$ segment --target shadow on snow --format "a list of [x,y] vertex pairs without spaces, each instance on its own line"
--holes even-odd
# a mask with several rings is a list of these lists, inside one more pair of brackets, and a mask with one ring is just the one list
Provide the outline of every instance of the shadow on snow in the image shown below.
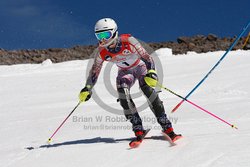
[[[119,139],[109,138],[95,137],[97,138],[87,139],[78,140],[63,142],[62,143],[48,144],[39,146],[39,148],[50,148],[64,146],[72,145],[87,144],[105,143],[115,143],[126,142],[124,141],[130,142],[130,141],[135,138],[125,138]],[[145,137],[146,141],[147,139],[158,140],[165,140],[163,136],[152,136],[150,137]],[[27,147],[26,149],[30,150],[35,149],[32,147]]]

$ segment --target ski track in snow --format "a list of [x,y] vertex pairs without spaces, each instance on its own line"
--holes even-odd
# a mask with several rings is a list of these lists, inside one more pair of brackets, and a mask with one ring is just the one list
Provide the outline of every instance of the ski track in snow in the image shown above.
[[[140,112],[141,117],[150,119],[144,121],[144,126],[149,126],[153,128],[138,149],[129,150],[128,144],[133,136],[129,122],[122,120],[123,116],[108,112],[96,104],[93,99],[81,105],[77,109],[55,136],[50,146],[45,142],[78,102],[78,94],[85,82],[88,60],[80,61],[72,61],[54,64],[48,61],[41,64],[27,64],[7,66],[0,66],[0,105],[1,111],[0,134],[1,132],[0,167],[17,167],[36,166],[40,167],[55,166],[65,167],[72,166],[78,166],[107,167],[114,166],[118,167],[139,166],[147,167],[154,166],[221,167],[240,166],[245,167],[250,166],[250,115],[248,111],[250,107],[250,92],[249,88],[250,78],[250,51],[230,51],[227,56],[200,87],[190,96],[189,100],[201,106],[231,123],[237,126],[239,130],[234,129],[185,102],[173,115],[170,111],[181,99],[163,90],[160,96],[165,106],[168,116],[178,121],[172,125],[177,133],[181,133],[184,137],[177,142],[177,146],[170,147],[169,143],[162,138],[159,126],[155,121],[152,113],[148,107],[145,111]],[[190,51],[187,55],[171,56],[171,49],[161,49],[157,51],[160,58],[164,74],[164,85],[184,97],[204,76],[214,65],[224,53],[223,51],[198,54]],[[105,64],[95,87],[97,94],[108,105],[120,109],[115,97],[110,94],[104,86]],[[111,68],[111,81],[115,87],[116,67]],[[135,98],[135,103],[139,106],[145,102],[145,97]],[[132,93],[139,92],[137,83],[132,89]],[[79,118],[78,122],[73,120],[73,117]],[[113,128],[120,127],[125,129],[118,130]],[[118,120],[113,122],[110,118]],[[103,119],[98,121],[98,117]]]

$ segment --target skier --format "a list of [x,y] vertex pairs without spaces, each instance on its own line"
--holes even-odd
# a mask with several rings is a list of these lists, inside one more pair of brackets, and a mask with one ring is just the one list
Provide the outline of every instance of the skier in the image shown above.
[[104,18],[96,22],[95,28],[95,34],[97,39],[99,43],[99,54],[95,57],[93,65],[89,73],[89,75],[84,88],[80,91],[79,98],[80,102],[86,101],[90,99],[92,93],[91,91],[97,81],[100,72],[104,61],[109,61],[115,63],[118,67],[118,74],[116,79],[116,83],[120,104],[124,111],[125,117],[132,123],[132,127],[136,137],[138,141],[142,142],[142,139],[146,132],[143,128],[142,121],[136,109],[136,107],[129,93],[130,89],[137,79],[138,79],[140,88],[144,94],[147,98],[150,107],[156,117],[158,122],[161,126],[163,128],[163,132],[166,134],[174,141],[182,136],[174,133],[173,128],[171,123],[168,119],[165,113],[164,107],[162,102],[159,98],[157,92],[145,82],[144,77],[146,76],[157,80],[157,74],[155,70],[155,65],[151,57],[138,41],[138,40],[129,34],[123,34],[118,37],[118,28],[116,23],[113,19],[109,18]]

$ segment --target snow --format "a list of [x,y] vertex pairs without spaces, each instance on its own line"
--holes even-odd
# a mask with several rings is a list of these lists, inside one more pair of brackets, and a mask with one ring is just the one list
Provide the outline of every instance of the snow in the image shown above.
[[[8,66],[0,66],[0,119],[0,135],[0,167],[19,167],[36,166],[40,167],[55,166],[65,167],[76,166],[108,167],[113,166],[119,167],[138,166],[148,167],[153,166],[184,166],[189,167],[201,166],[205,167],[216,166],[224,167],[235,166],[250,166],[250,113],[248,112],[250,105],[249,73],[250,69],[250,51],[243,51],[239,50],[230,52],[204,83],[188,99],[229,122],[235,125],[240,129],[236,130],[189,104],[185,103],[173,114],[169,113],[181,99],[163,90],[160,96],[164,103],[167,114],[172,121],[176,132],[185,136],[177,142],[177,146],[169,147],[169,143],[161,139],[161,130],[149,108],[139,113],[143,119],[145,127],[151,127],[148,137],[138,149],[129,150],[128,143],[133,134],[130,125],[121,114],[119,105],[116,101],[116,97],[110,94],[111,87],[106,88],[105,82],[115,83],[116,67],[112,67],[108,64],[104,66],[95,89],[96,93],[91,100],[80,105],[54,137],[51,145],[48,148],[47,140],[75,106],[78,101],[78,94],[85,82],[88,60],[82,61],[72,61],[54,64],[49,60],[39,64],[27,64]],[[163,85],[184,97],[192,89],[216,63],[224,53],[223,51],[199,54],[190,51],[187,55],[172,56],[170,49],[159,49],[158,52],[164,75]],[[139,92],[137,84],[132,88],[137,106],[144,105],[146,99],[142,96],[136,97]],[[106,111],[104,106],[97,105],[100,101],[96,100],[97,95],[108,106],[118,110],[117,114]],[[111,67],[110,78],[103,74],[108,72]]]
[[52,64],[52,61],[49,59],[47,59],[41,63],[43,66],[48,66]]

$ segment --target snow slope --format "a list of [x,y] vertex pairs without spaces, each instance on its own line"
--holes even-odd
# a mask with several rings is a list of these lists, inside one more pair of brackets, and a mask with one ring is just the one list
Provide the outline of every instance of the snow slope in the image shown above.
[[[156,122],[149,108],[139,113],[144,120],[144,126],[153,128],[140,148],[132,150],[128,150],[128,143],[133,134],[130,128],[130,123],[125,121],[123,116],[107,111],[96,103],[93,99],[79,106],[74,113],[55,136],[49,148],[46,141],[78,102],[78,94],[85,82],[86,72],[88,61],[73,61],[56,64],[47,61],[42,64],[35,65],[25,64],[27,65],[0,66],[0,119],[0,135],[0,167],[23,167],[32,166],[41,167],[56,166],[65,167],[74,166],[109,167],[114,166],[118,167],[139,166],[147,167],[152,166],[182,166],[191,167],[200,166],[204,167],[211,166],[229,167],[240,166],[245,167],[250,166],[250,115],[249,111],[250,105],[250,92],[249,88],[250,78],[250,51],[232,51],[209,77],[195,92],[189,99],[199,105],[237,126],[239,130],[234,129],[187,103],[183,104],[175,114],[170,113],[171,109],[181,100],[177,97],[165,91],[159,94],[165,105],[166,111],[172,121],[176,132],[183,134],[184,138],[178,141],[176,147],[169,147],[168,143],[161,138],[160,128]],[[197,84],[224,53],[223,51],[203,54],[190,53],[186,55],[172,56],[169,49],[158,49],[164,73],[164,85],[179,94],[184,96]],[[99,79],[95,87],[98,96],[108,105],[117,109],[121,109],[114,96],[109,93],[104,84],[104,74],[106,66],[104,66]],[[139,106],[145,102],[144,96],[135,98],[135,103]],[[111,71],[111,82],[115,83],[115,66]],[[137,83],[131,92],[139,92]]]

